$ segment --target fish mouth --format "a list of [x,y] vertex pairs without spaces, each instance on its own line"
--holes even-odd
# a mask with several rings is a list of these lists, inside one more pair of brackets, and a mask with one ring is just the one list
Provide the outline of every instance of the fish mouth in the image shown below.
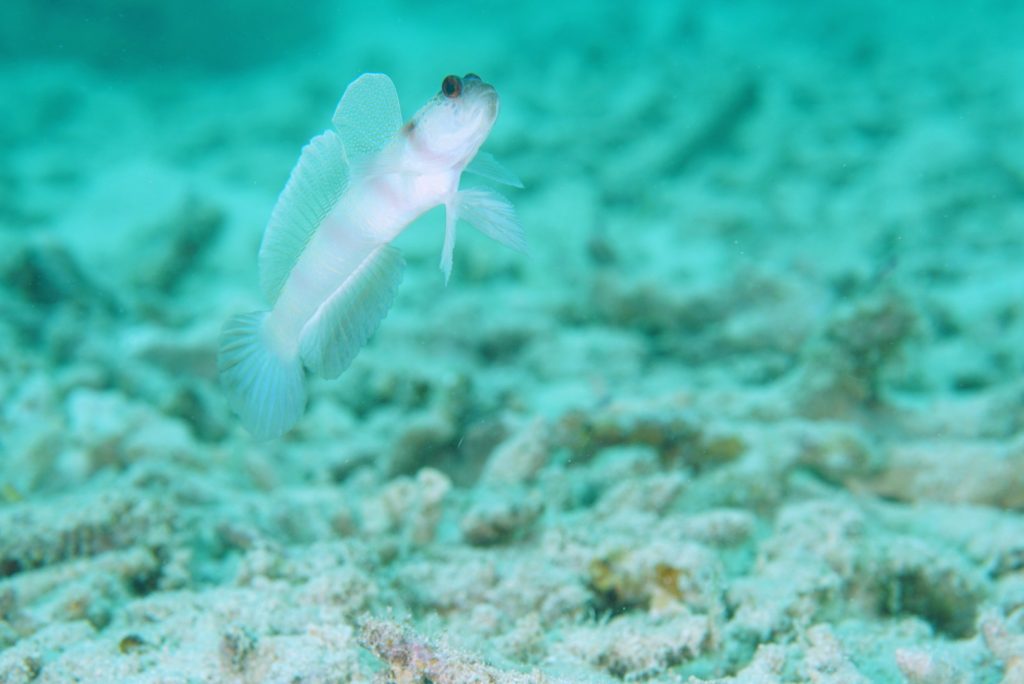
[[473,109],[482,110],[483,117],[488,121],[493,122],[497,118],[499,107],[499,97],[495,88],[489,84],[481,81],[477,83],[470,82],[466,84],[463,96],[468,106]]
[[496,94],[494,87],[490,84],[485,82],[478,76],[474,74],[467,74],[462,80],[463,88],[463,92],[470,93],[479,92]]

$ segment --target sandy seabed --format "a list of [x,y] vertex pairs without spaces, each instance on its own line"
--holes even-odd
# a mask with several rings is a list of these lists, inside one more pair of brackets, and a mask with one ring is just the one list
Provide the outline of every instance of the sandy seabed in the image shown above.
[[[341,15],[300,48],[282,38],[273,56],[235,42],[229,65],[208,45],[154,48],[142,65],[119,63],[103,32],[73,55],[32,52],[0,63],[0,536],[0,683],[429,682],[1024,683],[1024,42],[1024,5],[988,0],[957,9],[930,4],[748,2],[602,3],[577,10],[538,4],[391,4]],[[312,382],[307,416],[282,440],[254,444],[229,411],[216,383],[216,338],[227,315],[260,308],[255,256],[269,212],[304,142],[327,126],[343,87],[363,70],[389,72],[410,115],[449,73],[479,72],[503,94],[502,116],[486,147],[525,180],[525,190],[511,192],[532,248],[525,258],[462,227],[449,287],[437,269],[443,222],[434,212],[398,240],[410,266],[392,312],[341,380]],[[171,36],[190,34],[165,16]]]

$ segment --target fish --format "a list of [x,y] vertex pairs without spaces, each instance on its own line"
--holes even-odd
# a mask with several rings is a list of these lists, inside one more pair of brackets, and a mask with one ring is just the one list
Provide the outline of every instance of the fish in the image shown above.
[[459,188],[464,171],[497,183],[522,188],[520,179],[481,149],[497,119],[500,102],[496,89],[474,74],[445,76],[438,93],[404,124],[396,88],[387,74],[364,73],[347,86],[332,118],[332,127],[311,139],[304,147],[271,213],[257,257],[260,285],[270,309],[230,317],[221,330],[217,361],[220,383],[231,407],[254,438],[263,442],[285,434],[303,417],[307,400],[306,372],[328,379],[339,378],[374,333],[393,304],[406,265],[400,251],[391,243],[417,218],[437,205],[445,207],[445,225],[440,264],[446,286],[451,276],[457,221],[462,220],[504,245],[523,254],[528,250],[525,236],[511,201],[489,188]]

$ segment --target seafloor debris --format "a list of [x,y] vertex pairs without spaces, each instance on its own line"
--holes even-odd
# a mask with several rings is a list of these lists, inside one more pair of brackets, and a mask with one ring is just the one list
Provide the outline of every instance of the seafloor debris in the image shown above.
[[[43,508],[32,503],[24,503],[0,509],[0,528],[5,532],[0,538],[0,577],[8,577],[23,572],[75,559],[86,558],[113,550],[148,546],[155,548],[168,542],[174,512],[167,506],[147,495],[129,492],[106,492],[98,494],[76,496],[51,507]],[[66,510],[76,510],[76,515],[66,515]]]
[[203,259],[220,236],[226,221],[226,215],[221,208],[196,196],[188,196],[176,211],[158,224],[141,230],[144,236],[136,252],[136,267],[134,280],[137,285],[154,288],[165,294],[175,294],[185,280],[196,274]]
[[427,681],[439,684],[542,684],[551,680],[538,673],[526,674],[493,668],[476,659],[450,648],[436,645],[391,621],[373,618],[367,618],[362,621],[359,634],[360,644],[367,648],[386,664],[388,677],[380,680],[397,684],[418,684]]
[[798,408],[807,416],[817,418],[839,418],[850,415],[856,408],[876,406],[882,399],[885,376],[901,358],[913,336],[921,331],[921,317],[908,296],[897,290],[885,288],[839,307],[826,324],[818,339],[808,347],[805,364],[798,375],[796,393]]

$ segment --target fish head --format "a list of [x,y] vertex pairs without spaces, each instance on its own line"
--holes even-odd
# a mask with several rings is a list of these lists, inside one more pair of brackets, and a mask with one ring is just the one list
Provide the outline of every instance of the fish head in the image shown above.
[[468,164],[490,133],[499,112],[499,98],[495,88],[474,74],[468,74],[463,77],[452,75],[446,76],[442,82],[441,89],[413,118],[404,128],[404,132],[418,150],[423,161],[440,168],[460,168]]

